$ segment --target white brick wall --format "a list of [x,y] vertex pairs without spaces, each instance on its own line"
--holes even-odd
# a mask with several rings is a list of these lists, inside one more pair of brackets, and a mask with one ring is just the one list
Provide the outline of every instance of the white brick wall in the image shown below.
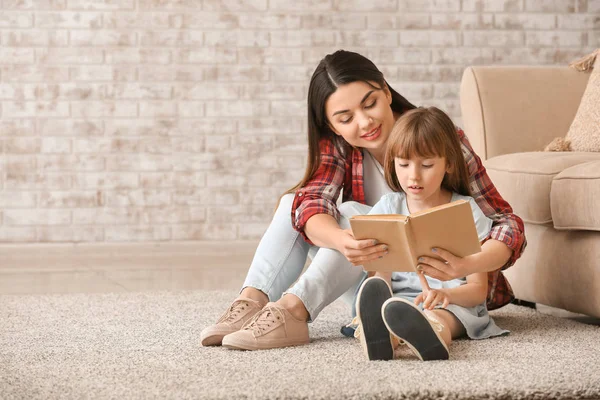
[[306,153],[305,100],[309,78],[319,59],[340,47],[368,55],[383,71],[391,84],[416,104],[439,105],[460,123],[458,87],[464,66],[475,64],[564,64],[600,46],[600,0],[96,0],[0,0],[0,242],[159,241],[209,239],[258,239],[266,227],[278,196],[303,176]]

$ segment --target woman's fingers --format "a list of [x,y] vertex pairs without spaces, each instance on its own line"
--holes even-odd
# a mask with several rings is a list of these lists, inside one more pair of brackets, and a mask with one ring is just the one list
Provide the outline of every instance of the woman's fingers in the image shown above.
[[465,276],[469,274],[465,262],[465,258],[461,258],[443,249],[437,248],[435,252],[442,260],[424,255],[419,257],[419,262],[423,272],[427,275],[431,277],[442,281],[446,281]]
[[372,242],[369,246],[365,247],[361,245],[362,247],[358,249],[347,248],[344,255],[347,259],[355,265],[360,265],[366,262],[378,259],[386,255],[388,251],[387,245],[383,244],[373,245],[373,241],[369,240],[365,240],[356,242]]
[[439,260],[431,258],[424,258],[424,261],[420,261],[419,266],[421,267],[421,271],[426,275],[432,278],[437,279],[443,281],[447,281],[455,278],[448,272],[452,273],[451,266]]
[[358,249],[365,249],[374,246],[378,244],[377,240],[373,239],[363,239],[359,240],[356,240],[356,244],[355,248]]

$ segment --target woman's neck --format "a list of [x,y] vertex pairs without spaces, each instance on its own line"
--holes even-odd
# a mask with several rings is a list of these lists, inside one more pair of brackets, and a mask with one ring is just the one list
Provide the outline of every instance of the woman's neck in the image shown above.
[[410,214],[411,214],[441,205],[446,204],[450,202],[452,198],[452,192],[442,188],[441,187],[438,191],[427,198],[422,200],[416,199],[406,196],[408,209]]
[[368,151],[371,155],[379,164],[383,166],[384,162],[385,154],[385,149],[380,149],[382,150],[376,149],[366,149],[364,150]]

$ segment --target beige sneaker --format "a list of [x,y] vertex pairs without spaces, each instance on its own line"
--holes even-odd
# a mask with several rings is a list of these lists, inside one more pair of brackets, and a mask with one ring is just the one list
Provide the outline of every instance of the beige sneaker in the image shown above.
[[262,309],[259,302],[246,298],[239,298],[233,302],[227,311],[220,318],[217,323],[206,328],[201,333],[201,346],[216,346],[221,345],[224,336],[237,331],[241,329],[243,325]]
[[222,345],[230,349],[251,350],[259,350],[301,345],[309,343],[308,323],[297,319],[293,316],[284,308],[274,303],[268,303],[262,310],[239,331],[229,334],[223,338]]

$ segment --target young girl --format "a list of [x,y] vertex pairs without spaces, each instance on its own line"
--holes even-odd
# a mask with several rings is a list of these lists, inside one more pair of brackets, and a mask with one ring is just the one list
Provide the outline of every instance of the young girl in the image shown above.
[[[482,339],[509,333],[497,327],[488,314],[486,305],[487,283],[487,273],[475,272],[465,277],[444,282],[424,275],[420,263],[416,272],[377,273],[363,283],[357,296],[356,311],[359,322],[362,326],[361,340],[369,359],[393,359],[394,337],[408,345],[421,360],[436,360],[449,358],[448,346],[454,338],[466,336],[472,339]],[[471,195],[467,170],[456,129],[449,117],[439,109],[432,107],[411,110],[400,117],[392,130],[385,153],[384,174],[386,181],[393,192],[383,196],[371,210],[369,214],[402,214],[406,215],[461,199],[469,200],[480,242],[488,239],[493,221],[485,216]],[[429,254],[422,254],[418,261],[427,264],[430,260]]]
[[[415,107],[388,84],[380,70],[367,58],[357,53],[340,50],[323,58],[313,73],[308,90],[308,161],[304,178],[281,198],[273,219],[259,244],[238,297],[225,309],[221,317],[201,332],[200,343],[205,346],[220,345],[234,349],[261,350],[309,343],[308,322],[315,320],[323,308],[341,296],[352,302],[365,274],[360,265],[369,260],[385,256],[385,246],[368,239],[356,240],[349,229],[348,218],[358,213],[366,213],[385,194],[390,192],[381,172],[386,144],[395,121],[403,114]],[[474,272],[488,273],[493,283],[488,292],[488,303],[494,307],[500,307],[512,300],[512,292],[500,271],[512,265],[519,257],[525,245],[522,220],[512,213],[511,207],[498,193],[462,130],[455,130],[469,163],[469,179],[474,191],[473,196],[487,215],[494,219],[492,232],[477,258],[453,258],[442,249],[438,252],[448,263],[432,260],[422,263],[426,275],[447,281]],[[304,272],[307,256],[313,260]]]

